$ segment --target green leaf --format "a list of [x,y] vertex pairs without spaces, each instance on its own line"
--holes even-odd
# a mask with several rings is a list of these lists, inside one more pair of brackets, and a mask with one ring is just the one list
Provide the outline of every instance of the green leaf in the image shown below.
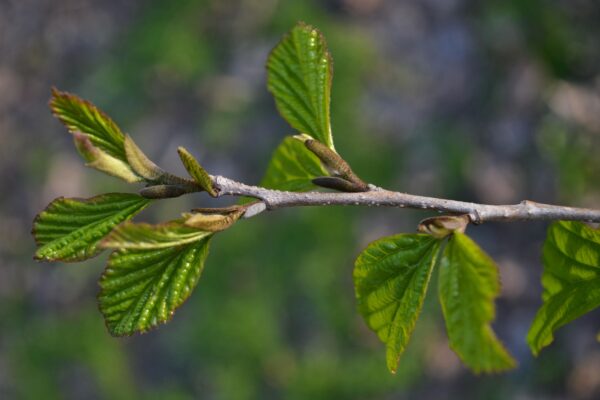
[[72,94],[53,89],[50,103],[50,107],[54,115],[68,128],[71,133],[80,132],[88,136],[93,145],[107,153],[111,156],[126,163],[127,161],[124,146],[124,135],[116,124],[104,113],[91,103]]
[[100,281],[101,292],[98,297],[101,311],[111,334],[117,336],[130,335],[137,332],[144,332],[170,319],[177,308],[190,296],[202,273],[212,234],[185,226],[179,220],[160,225],[155,225],[126,223],[120,226],[103,242],[103,246],[118,249],[111,254],[105,271]]
[[400,357],[409,340],[421,310],[433,268],[438,255],[441,241],[429,235],[415,234],[401,234],[382,238],[370,244],[359,256],[355,263],[354,276],[355,288],[359,311],[368,325],[386,345],[386,358],[388,369],[395,374]]
[[514,368],[516,363],[494,334],[490,325],[495,315],[494,299],[498,296],[500,289],[498,271],[494,261],[467,236],[459,232],[454,232],[447,245],[440,263],[439,278],[439,294],[451,347],[459,356],[463,362],[475,372],[495,372]]
[[131,183],[142,181],[142,177],[136,174],[129,165],[122,161],[93,146],[88,136],[79,132],[74,132],[73,134],[75,146],[80,154],[86,162],[86,166],[93,168]]
[[132,170],[138,175],[149,181],[157,181],[166,174],[165,172],[146,156],[146,155],[137,145],[129,135],[126,135],[124,142],[124,147],[127,161]]
[[566,221],[559,221],[552,224],[548,229],[547,236],[543,249],[543,257],[544,271],[542,276],[543,294],[543,305],[536,315],[528,334],[527,339],[532,352],[536,355],[546,346],[553,342],[555,331],[568,323],[600,306],[600,231],[580,222]]
[[272,189],[295,191],[307,191],[315,188],[311,181],[313,179],[320,176],[328,175],[318,158],[306,148],[302,142],[288,135],[277,148],[273,154],[266,172],[261,183],[261,186]]
[[97,245],[118,224],[131,218],[146,207],[151,201],[135,194],[109,193],[85,200],[79,199],[59,198],[50,203],[35,219],[32,232],[39,247],[35,255],[36,259],[46,261],[60,260],[69,262],[83,260],[94,256],[103,250]]
[[324,38],[318,30],[301,22],[290,31],[272,51],[267,62],[268,78],[268,88],[275,98],[276,105],[280,113],[292,127],[302,133],[308,134],[333,149],[333,142],[330,124],[330,96],[333,73],[333,63]]
[[178,153],[183,164],[187,171],[197,184],[213,197],[217,197],[217,193],[214,188],[212,180],[209,175],[206,171],[192,155],[183,147],[178,147]]
[[128,223],[122,224],[114,229],[103,241],[101,245],[104,248],[142,250],[164,248],[184,245],[195,242],[207,236],[211,236],[211,232],[203,231],[196,228],[184,225],[184,220],[177,220],[171,222],[155,225],[144,223]]

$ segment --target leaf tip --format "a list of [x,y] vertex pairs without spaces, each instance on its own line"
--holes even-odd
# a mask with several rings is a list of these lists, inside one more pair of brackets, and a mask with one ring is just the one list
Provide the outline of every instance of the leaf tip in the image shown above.
[[190,153],[185,149],[186,148],[182,146],[178,146],[177,149],[178,154],[182,157],[188,154]]
[[397,365],[391,366],[389,365],[387,366],[390,373],[390,374],[395,375],[397,374]]
[[58,97],[60,96],[62,92],[55,86],[52,86],[51,89],[51,101],[52,99],[53,98]]

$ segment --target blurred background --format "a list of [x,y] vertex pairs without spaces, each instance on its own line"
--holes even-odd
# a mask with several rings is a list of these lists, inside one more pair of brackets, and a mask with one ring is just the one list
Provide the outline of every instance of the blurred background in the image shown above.
[[[600,4],[594,0],[495,0],[478,2],[461,0],[396,1],[388,0],[188,0],[180,1],[0,0],[0,339],[0,398],[7,399],[466,399],[532,399],[597,398],[600,394],[600,347],[594,338],[600,327],[597,311],[560,330],[554,344],[535,360],[529,352],[524,338],[541,300],[540,255],[546,223],[489,224],[469,228],[469,233],[499,263],[503,289],[494,328],[521,365],[507,374],[477,377],[466,370],[448,348],[434,279],[422,315],[395,377],[386,371],[383,346],[356,313],[352,281],[353,261],[362,248],[382,235],[414,231],[418,221],[430,214],[408,210],[341,208],[284,210],[245,221],[214,240],[204,273],[195,292],[169,324],[147,334],[124,339],[113,339],[106,331],[94,297],[107,254],[80,264],[45,264],[33,262],[34,242],[29,232],[34,215],[56,196],[90,197],[103,192],[138,190],[83,166],[65,129],[51,115],[47,106],[51,86],[79,94],[103,108],[162,167],[183,174],[175,149],[180,144],[191,150],[209,171],[251,183],[259,182],[274,148],[291,129],[278,115],[266,87],[265,61],[269,51],[298,19],[321,28],[327,39],[335,61],[331,119],[337,148],[363,178],[382,186],[424,195],[494,203],[510,203],[526,199],[600,208]],[[137,219],[164,221],[194,206],[232,203],[234,199],[213,200],[196,195],[157,204]]]

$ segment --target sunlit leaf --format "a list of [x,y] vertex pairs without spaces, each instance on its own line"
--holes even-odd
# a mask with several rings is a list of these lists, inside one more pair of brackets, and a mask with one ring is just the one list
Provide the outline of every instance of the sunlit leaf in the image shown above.
[[290,125],[301,133],[306,133],[333,149],[333,143],[330,124],[330,96],[333,73],[332,58],[328,51],[325,40],[318,30],[303,23],[298,23],[281,41],[270,54],[267,64],[268,74],[268,89],[274,96],[278,110]]
[[47,208],[36,217],[32,232],[39,246],[34,257],[39,260],[50,261],[56,260],[67,261],[78,261],[95,256],[102,250],[97,244],[118,224],[131,218],[147,206],[151,201],[135,194],[110,193],[84,200],[80,199],[59,198],[50,203]]
[[555,331],[566,324],[600,306],[600,231],[580,222],[566,221],[559,221],[552,224],[548,229],[547,236],[543,249],[543,258],[544,270],[542,278],[543,291],[543,304],[536,316],[528,333],[527,340],[532,351],[536,355],[546,346],[553,342]]
[[113,157],[124,162],[127,162],[124,146],[125,137],[117,125],[105,113],[98,109],[95,105],[72,94],[53,89],[50,103],[50,107],[54,115],[64,123],[71,133],[80,132],[88,136],[94,146],[104,151]]
[[409,340],[421,310],[433,268],[438,255],[441,241],[429,235],[417,234],[400,234],[377,240],[369,245],[359,256],[355,263],[354,276],[355,288],[359,311],[368,325],[386,345],[386,359],[389,370],[394,373],[397,368],[398,362]]
[[170,319],[175,311],[191,294],[201,275],[208,252],[209,243],[212,234],[188,227],[177,221],[160,225],[138,224],[128,223],[120,226],[103,242],[103,246],[117,249],[110,257],[105,271],[100,281],[101,291],[98,298],[100,307],[110,333],[116,336],[130,335],[137,332],[144,332]]
[[285,138],[283,142],[279,145],[273,154],[265,175],[260,186],[273,189],[293,191],[307,191],[315,188],[311,180],[319,176],[323,176],[328,174],[323,168],[319,159],[306,148],[302,142],[290,136]]
[[476,373],[501,371],[512,368],[516,365],[515,361],[505,349],[494,333],[490,325],[495,315],[494,299],[498,296],[500,287],[497,267],[491,258],[465,234],[454,231],[447,245],[440,263],[439,278],[439,295],[445,320],[451,348],[458,354],[462,361]]

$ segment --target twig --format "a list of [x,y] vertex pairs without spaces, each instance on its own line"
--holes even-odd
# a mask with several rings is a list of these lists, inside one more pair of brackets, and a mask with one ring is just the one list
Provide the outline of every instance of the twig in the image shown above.
[[357,193],[331,192],[293,192],[274,190],[244,184],[222,176],[212,176],[213,181],[218,189],[218,195],[246,196],[259,199],[265,204],[267,211],[287,207],[318,206],[345,205],[350,206],[389,207],[407,208],[433,210],[455,214],[467,214],[473,223],[478,224],[489,221],[548,220],[574,220],[590,222],[600,222],[600,210],[578,208],[544,204],[526,200],[514,205],[490,205],[420,196],[405,193],[390,191],[369,185],[369,191]]

